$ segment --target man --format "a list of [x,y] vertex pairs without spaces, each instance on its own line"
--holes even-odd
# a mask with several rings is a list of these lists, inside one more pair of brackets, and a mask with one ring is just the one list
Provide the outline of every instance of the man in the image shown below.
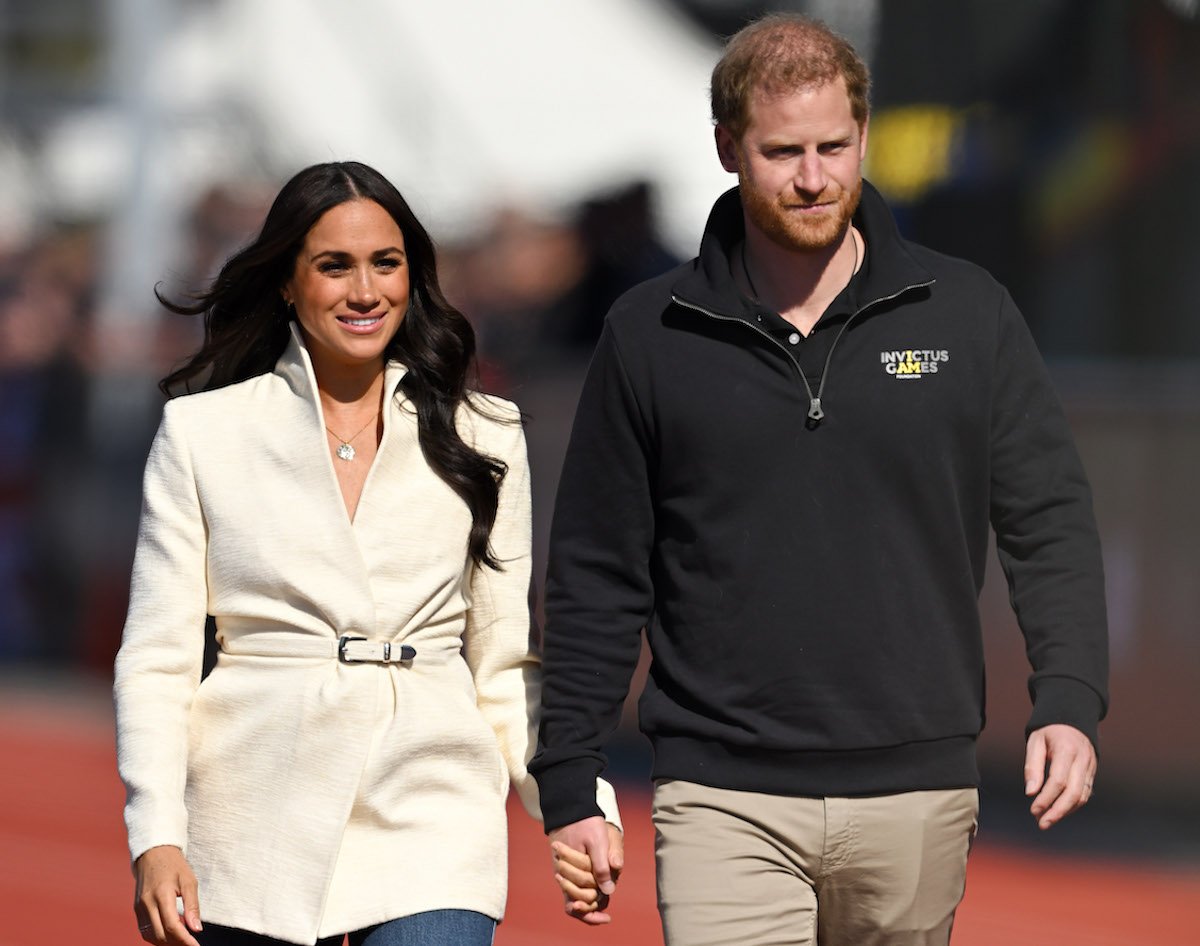
[[641,726],[653,743],[659,899],[667,944],[945,944],[959,900],[978,807],[975,744],[983,722],[983,652],[978,608],[991,522],[1033,669],[1024,786],[1040,828],[1049,827],[1089,800],[1096,768],[1095,733],[1106,708],[1107,651],[1102,572],[1089,488],[1044,367],[1011,297],[980,268],[902,240],[882,198],[860,175],[868,138],[868,71],[850,46],[818,22],[775,14],[733,36],[713,74],[712,100],[719,160],[740,182],[714,205],[697,259],[626,293],[607,318],[580,402],[557,499],[551,542],[541,744],[534,763],[545,823],[562,865],[572,849],[586,855],[596,883],[560,865],[569,910],[593,922],[613,884],[608,836],[592,790],[646,631],[653,661],[640,706]]

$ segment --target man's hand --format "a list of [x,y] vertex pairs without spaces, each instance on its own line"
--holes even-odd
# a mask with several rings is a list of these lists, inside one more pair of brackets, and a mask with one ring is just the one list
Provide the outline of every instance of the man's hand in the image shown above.
[[[199,946],[192,933],[202,930],[196,880],[181,850],[176,847],[164,845],[152,848],[143,853],[133,865],[136,883],[134,908],[140,935],[146,943],[180,946]],[[176,908],[177,896],[183,899],[184,913],[182,919]]]
[[598,815],[551,831],[549,837],[555,870],[555,878],[563,893],[566,913],[590,925],[601,925],[611,922],[611,915],[606,912],[610,898],[623,867],[623,837],[619,830]]
[[1088,737],[1074,727],[1064,724],[1053,724],[1034,731],[1028,738],[1024,771],[1026,796],[1033,797],[1031,811],[1042,830],[1048,829],[1067,815],[1081,807],[1090,799],[1097,768],[1097,759],[1094,747]]

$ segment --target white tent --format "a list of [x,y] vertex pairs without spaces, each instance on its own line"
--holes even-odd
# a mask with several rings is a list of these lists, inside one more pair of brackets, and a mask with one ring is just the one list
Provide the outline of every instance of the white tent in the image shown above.
[[451,239],[484,224],[497,207],[516,204],[532,212],[555,216],[596,192],[639,179],[652,183],[664,237],[681,256],[693,254],[710,203],[730,182],[715,159],[706,90],[718,47],[665,5],[647,0],[358,0],[334,5],[307,0],[223,0],[164,9],[160,0],[113,0],[119,94],[116,106],[65,120],[46,148],[46,192],[62,202],[116,214],[106,318],[136,320],[147,290],[169,267],[180,216],[196,195],[214,183],[256,175],[277,182],[305,164],[353,158],[375,165],[398,184],[439,239]]
[[726,182],[713,151],[707,99],[708,76],[718,54],[715,46],[662,4],[640,0],[441,0],[431,3],[366,0],[341,6],[357,15],[328,17],[327,7],[312,0],[263,0],[225,4],[226,37],[236,37],[237,76],[231,78],[270,128],[278,152],[295,165],[351,155],[375,164],[426,202],[433,220],[450,229],[468,227],[490,207],[511,200],[536,209],[564,207],[597,190],[639,177],[651,180],[660,194],[669,237],[692,251],[709,204]]

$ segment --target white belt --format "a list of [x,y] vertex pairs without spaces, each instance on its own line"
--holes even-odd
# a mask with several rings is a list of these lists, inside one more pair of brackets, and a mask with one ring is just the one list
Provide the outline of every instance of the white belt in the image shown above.
[[361,636],[344,635],[336,640],[300,637],[281,639],[254,640],[255,634],[248,637],[231,639],[224,642],[222,650],[233,655],[246,656],[314,657],[336,658],[343,663],[352,664],[363,663],[402,664],[411,662],[416,656],[416,651],[412,646],[385,641],[373,641]]

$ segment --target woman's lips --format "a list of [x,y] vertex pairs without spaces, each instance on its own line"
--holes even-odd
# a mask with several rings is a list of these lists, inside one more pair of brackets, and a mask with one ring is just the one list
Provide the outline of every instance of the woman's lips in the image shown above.
[[383,323],[384,319],[383,315],[366,317],[337,316],[337,321],[348,331],[355,334],[370,334],[378,329]]

